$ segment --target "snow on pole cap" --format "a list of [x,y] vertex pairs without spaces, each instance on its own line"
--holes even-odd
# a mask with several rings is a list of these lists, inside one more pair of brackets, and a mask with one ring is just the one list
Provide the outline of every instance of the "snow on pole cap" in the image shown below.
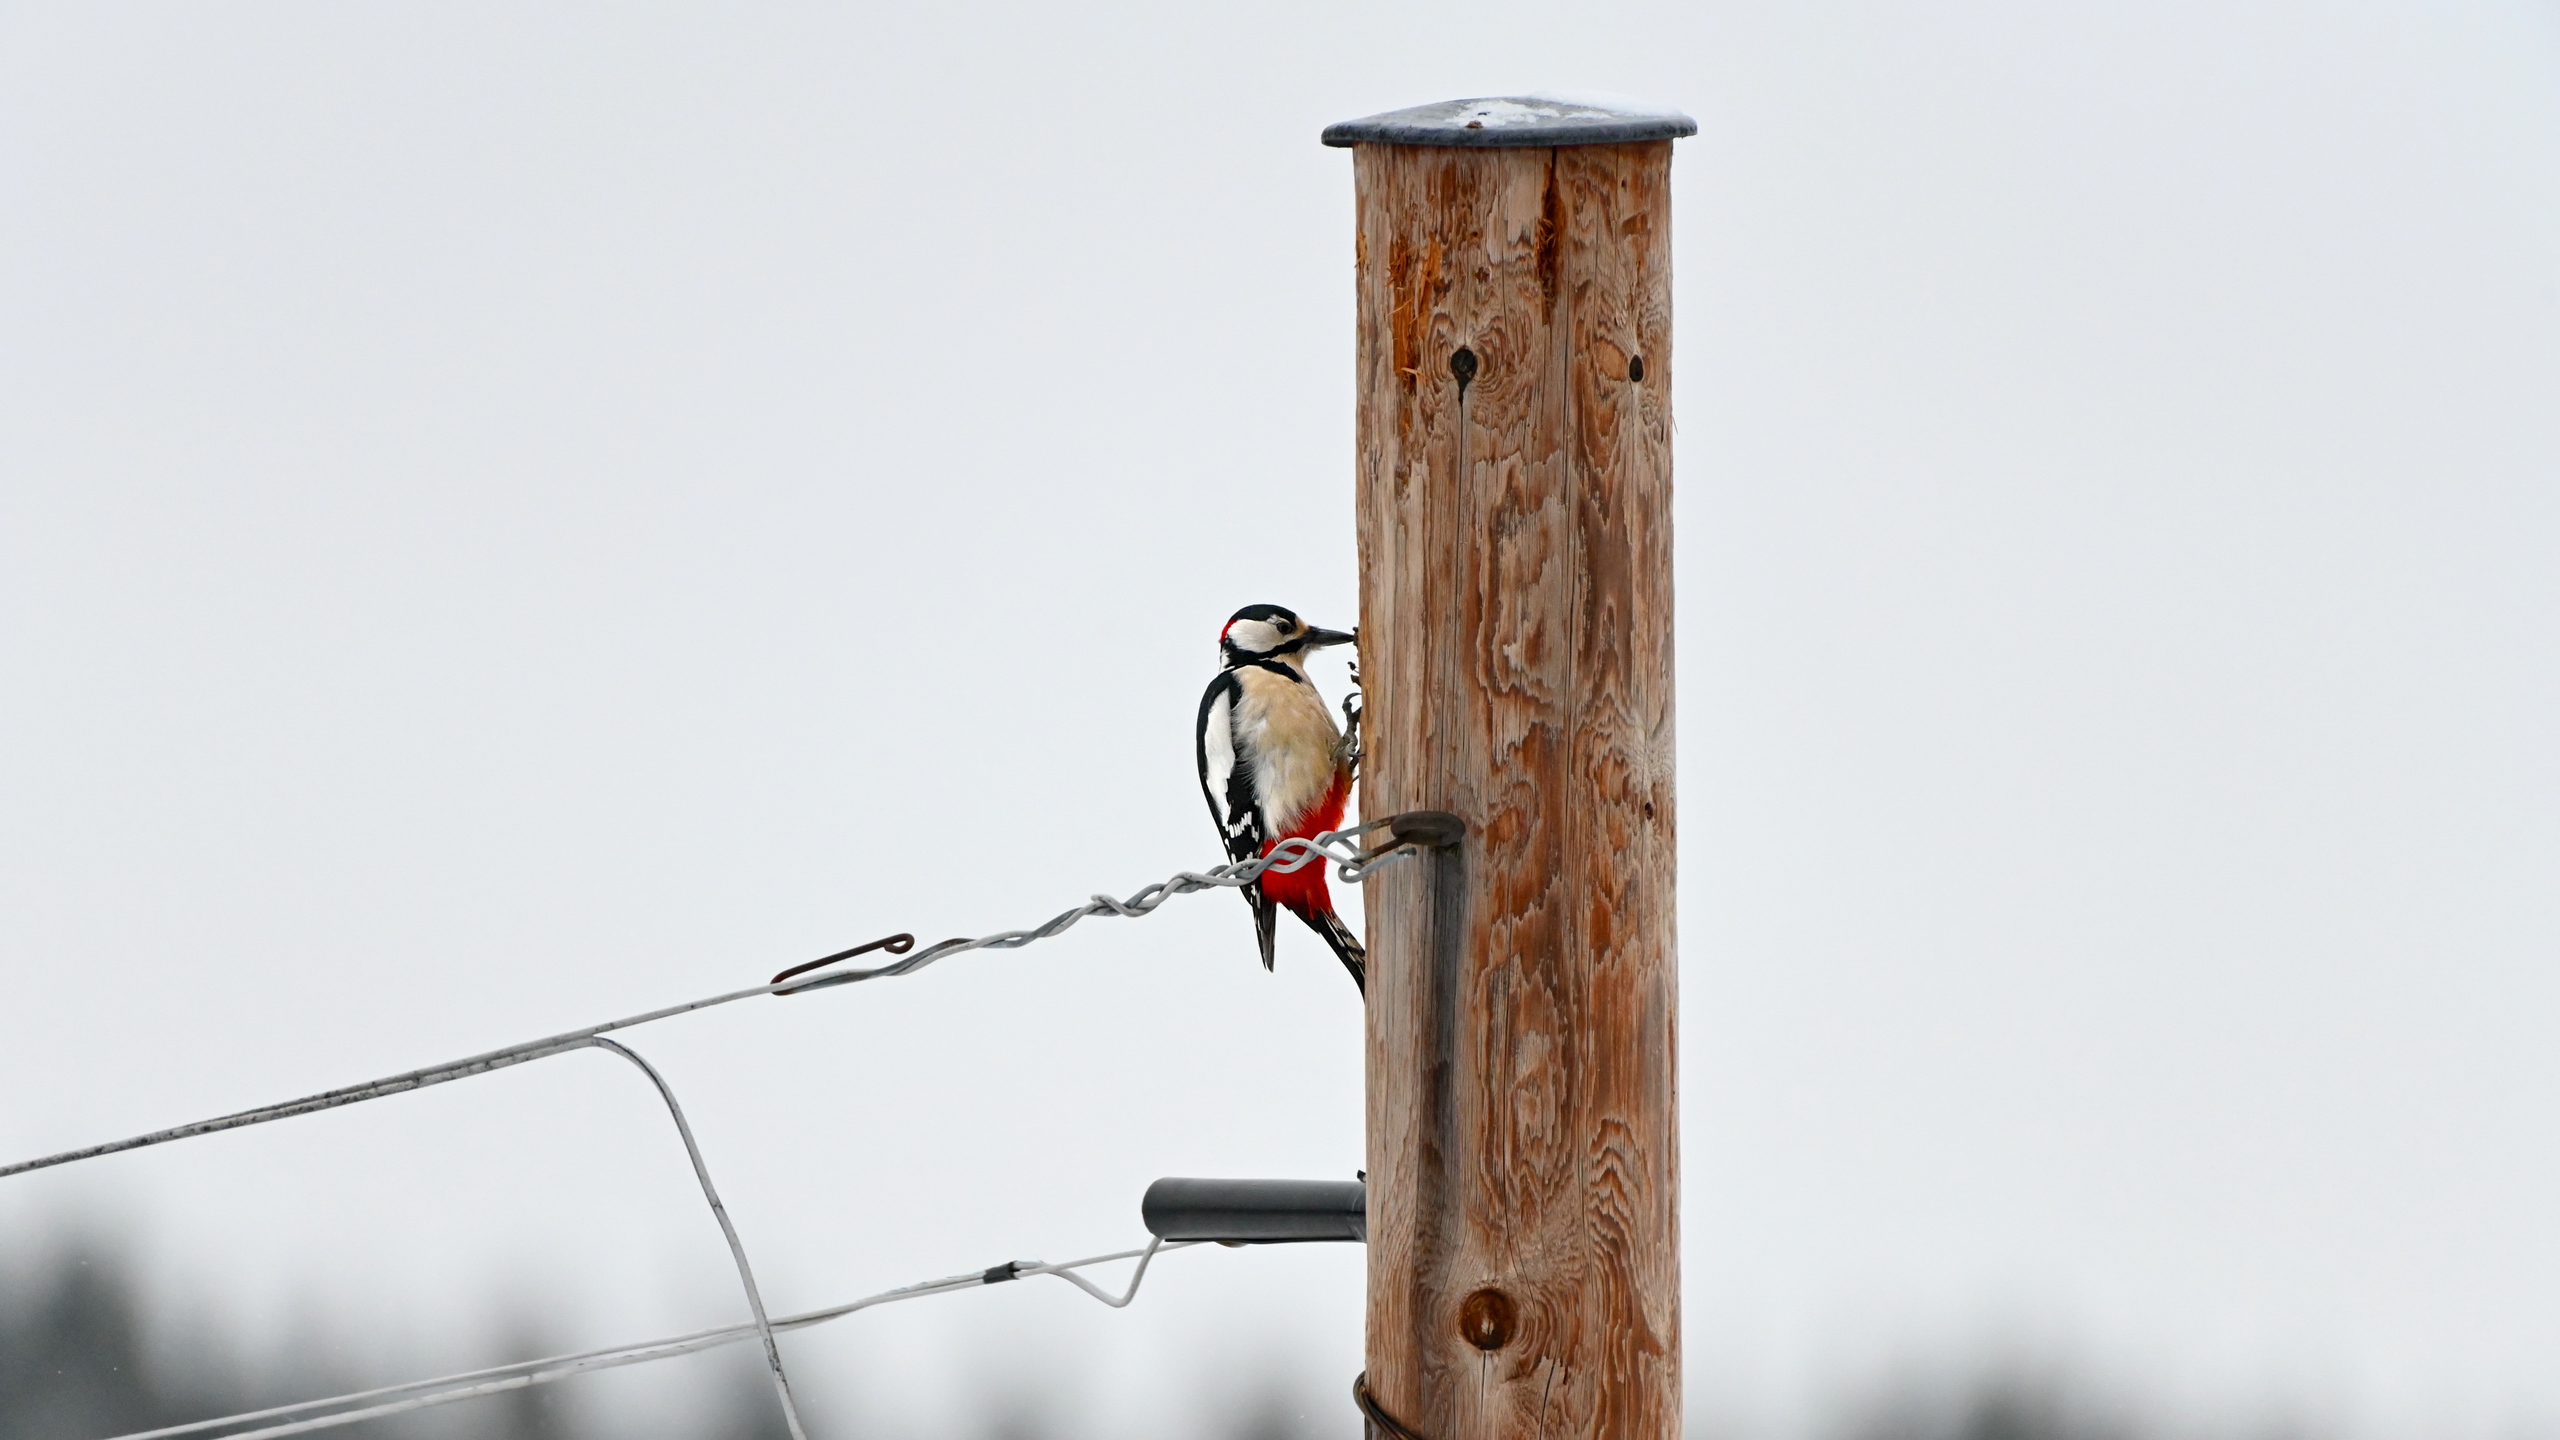
[[1320,137],[1326,146],[1347,147],[1365,143],[1470,147],[1537,147],[1634,142],[1694,136],[1697,122],[1682,112],[1622,96],[1567,92],[1545,92],[1527,95],[1454,100],[1393,111],[1327,126]]

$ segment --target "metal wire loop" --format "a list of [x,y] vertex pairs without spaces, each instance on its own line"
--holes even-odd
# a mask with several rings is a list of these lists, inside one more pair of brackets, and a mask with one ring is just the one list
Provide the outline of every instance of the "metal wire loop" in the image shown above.
[[[893,954],[903,955],[911,949],[914,943],[913,934],[903,932],[788,968],[774,975],[769,983],[779,985],[793,977],[839,961],[876,950],[884,949]],[[785,990],[776,993],[787,994],[796,992]]]

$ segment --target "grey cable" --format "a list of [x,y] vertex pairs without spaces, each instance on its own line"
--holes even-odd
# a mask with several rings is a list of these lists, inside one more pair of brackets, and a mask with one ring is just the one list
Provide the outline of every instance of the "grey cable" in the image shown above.
[[[753,1324],[717,1327],[650,1341],[521,1362],[113,1437],[117,1440],[169,1440],[237,1424],[295,1416],[352,1404],[361,1407],[227,1435],[218,1440],[268,1440],[557,1381],[588,1372],[671,1358],[742,1341],[760,1333]],[[1132,1301],[1156,1252],[1202,1243],[1154,1241],[1145,1247],[1054,1264],[1017,1262],[892,1289],[848,1303],[772,1320],[767,1329],[775,1334],[819,1325],[872,1307],[1040,1275],[1056,1275],[1116,1309]],[[1140,1261],[1126,1289],[1116,1299],[1072,1271],[1131,1258]]]
[[1308,864],[1332,859],[1345,883],[1358,883],[1387,863],[1410,857],[1412,849],[1361,851],[1355,839],[1390,822],[1384,819],[1343,830],[1283,841],[1261,858],[1218,866],[1205,873],[1183,871],[1167,881],[1145,887],[1124,902],[1102,895],[1033,929],[942,942],[877,968],[829,972],[731,991],[377,1080],[1,1167],[0,1178],[155,1145],[331,1109],[477,1075],[586,1046],[599,1035],[763,995],[799,993],[873,979],[905,976],[941,959],[976,949],[1014,949],[1059,934],[1087,915],[1144,916],[1171,897],[1215,887],[1242,888],[1269,870],[1288,874]]
[[[706,1344],[757,1334],[793,1440],[806,1440],[769,1319],[741,1242],[714,1185],[680,1106],[662,1076],[635,1052],[604,1034],[761,995],[795,994],[873,979],[905,976],[947,957],[980,949],[1015,949],[1057,935],[1087,916],[1108,914],[1134,918],[1150,914],[1173,896],[1249,885],[1266,872],[1291,873],[1311,863],[1335,862],[1344,883],[1359,883],[1382,866],[1413,854],[1400,843],[1366,852],[1356,844],[1358,837],[1391,823],[1384,818],[1347,829],[1280,841],[1261,857],[1214,867],[1206,873],[1186,871],[1140,890],[1124,901],[1100,894],[1034,928],[941,942],[885,966],[817,974],[736,990],[357,1085],[1,1167],[0,1178],[377,1099],[585,1048],[607,1049],[631,1062],[650,1079],[669,1108],[707,1201],[731,1250],[754,1320],[751,1326]],[[341,1417],[324,1417],[236,1435],[224,1440],[259,1440],[545,1381],[606,1364],[637,1363],[625,1358],[497,1378],[439,1397],[412,1398]],[[1114,1308],[1128,1304],[1157,1246],[1150,1245],[1127,1293],[1117,1301],[1062,1266],[1019,1273],[1055,1273]],[[248,1417],[149,1433],[172,1436]],[[273,1416],[307,1405],[262,1413]]]
[[[742,1242],[713,1181],[688,1120],[669,1083],[658,1070],[628,1046],[595,1034],[556,1038],[537,1053],[520,1057],[527,1059],[591,1048],[614,1054],[632,1064],[652,1083],[667,1109],[684,1146],[698,1184],[731,1253],[753,1319],[750,1324],[717,1332],[737,1339],[750,1334],[761,1338],[766,1363],[792,1440],[808,1440],[774,1339],[776,1327],[770,1322]],[[279,1415],[339,1402],[315,1402],[151,1432],[156,1435],[176,1435],[248,1419]],[[344,1422],[334,1419],[323,1422],[304,1422],[254,1433],[262,1435],[282,1435]],[[517,1384],[513,1381],[481,1387],[471,1393],[491,1393]],[[381,1395],[415,1387],[392,1387],[392,1391],[368,1392]],[[402,1404],[378,1413],[414,1407]],[[501,1367],[491,1375],[519,1367]]]
[[807,1440],[778,1350],[774,1332],[742,1243],[711,1178],[695,1138],[670,1086],[659,1072],[634,1051],[617,1041],[593,1036],[585,1043],[621,1056],[640,1069],[659,1091],[677,1128],[705,1198],[720,1227],[734,1261],[765,1356],[767,1366],[792,1440]]

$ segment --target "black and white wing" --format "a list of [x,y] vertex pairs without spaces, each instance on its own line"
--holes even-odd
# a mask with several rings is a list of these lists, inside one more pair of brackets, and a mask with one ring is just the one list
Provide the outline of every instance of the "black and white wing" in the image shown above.
[[1240,756],[1235,733],[1235,712],[1242,699],[1241,685],[1231,671],[1218,675],[1205,692],[1198,719],[1197,762],[1203,791],[1229,860],[1245,860],[1259,855],[1266,835],[1250,763]]
[[[1250,860],[1261,854],[1267,834],[1251,764],[1240,754],[1235,727],[1237,709],[1242,700],[1241,686],[1233,672],[1224,672],[1211,682],[1200,706],[1196,738],[1196,761],[1204,795],[1230,861]],[[1261,958],[1266,969],[1274,968],[1276,906],[1256,882],[1241,890],[1254,916]]]

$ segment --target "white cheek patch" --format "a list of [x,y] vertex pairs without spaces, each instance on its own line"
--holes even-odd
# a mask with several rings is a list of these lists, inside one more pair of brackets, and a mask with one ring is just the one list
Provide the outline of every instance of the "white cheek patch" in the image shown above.
[[1227,632],[1229,640],[1239,649],[1250,654],[1264,654],[1277,647],[1282,639],[1279,629],[1266,621],[1249,619],[1233,623]]

